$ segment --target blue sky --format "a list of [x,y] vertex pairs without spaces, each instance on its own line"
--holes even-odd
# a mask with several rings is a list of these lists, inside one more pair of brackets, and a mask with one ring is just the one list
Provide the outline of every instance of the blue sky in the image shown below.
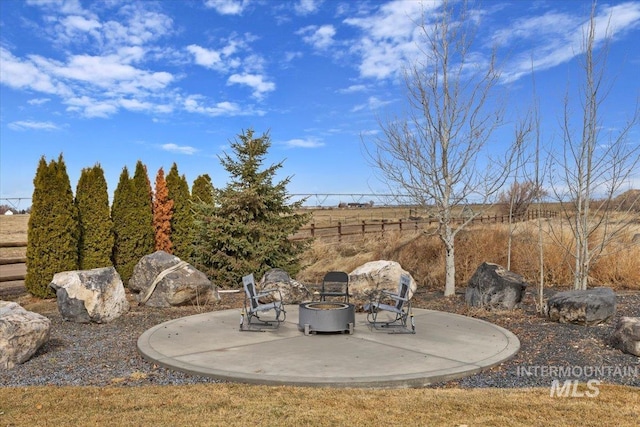
[[[101,163],[112,195],[123,165],[132,171],[138,159],[147,165],[152,182],[160,166],[167,172],[174,161],[190,183],[200,174],[209,173],[215,186],[224,186],[228,177],[217,158],[237,134],[250,127],[259,133],[269,130],[272,142],[267,164],[285,160],[279,179],[292,175],[289,193],[368,193],[387,192],[364,157],[362,141],[380,134],[377,118],[402,112],[406,98],[400,73],[418,53],[412,21],[424,8],[427,20],[439,11],[439,2],[316,0],[206,0],[160,1],[0,0],[0,198],[31,197],[34,172],[41,156],[51,159],[63,153],[74,191],[82,168]],[[543,142],[550,146],[559,142],[563,94],[580,76],[576,60],[591,1],[513,1],[484,1],[473,10],[479,26],[474,53],[479,62],[486,58],[493,46],[497,46],[502,68],[501,87],[507,95],[507,124],[493,136],[497,151],[513,133],[511,126],[518,112],[525,112],[531,102],[531,68],[533,63],[542,119]],[[602,110],[604,123],[612,128],[620,127],[640,95],[640,1],[611,1],[598,4],[599,37],[608,21],[612,39],[608,71],[614,85]],[[361,201],[347,197],[308,200],[310,204]],[[630,143],[639,144],[640,137],[635,130]],[[629,186],[640,187],[638,173]]]

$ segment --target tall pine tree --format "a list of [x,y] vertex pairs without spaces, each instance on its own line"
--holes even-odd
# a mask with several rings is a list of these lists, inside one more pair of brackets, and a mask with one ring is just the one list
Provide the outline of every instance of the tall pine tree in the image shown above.
[[168,190],[162,166],[157,173],[155,183],[155,195],[153,205],[153,221],[155,232],[155,249],[164,251],[168,253],[173,253],[173,245],[171,239],[171,222],[173,207],[173,200],[169,199],[168,194]]
[[184,260],[190,259],[192,252],[191,230],[193,223],[193,218],[191,212],[189,187],[184,175],[180,177],[176,163],[174,163],[166,177],[166,181],[169,192],[169,197],[173,202],[173,214],[171,220],[171,240],[173,244],[173,254]]
[[209,204],[214,204],[214,189],[211,178],[208,174],[204,174],[200,175],[194,180],[191,193],[191,200],[194,202],[201,202]]
[[195,218],[195,236],[196,250],[194,261],[202,271],[206,272],[217,285],[225,287],[238,287],[242,276],[252,273],[258,276],[271,268],[282,268],[293,276],[300,270],[300,256],[307,246],[308,241],[292,241],[288,239],[309,221],[309,215],[296,213],[303,201],[289,204],[286,187],[290,181],[290,177],[273,184],[273,177],[282,166],[282,162],[263,169],[262,164],[271,144],[268,133],[256,138],[250,128],[230,144],[235,157],[225,154],[221,159],[221,163],[231,176],[229,184],[216,195],[216,205],[194,202]]
[[28,224],[27,267],[27,273],[25,279],[25,286],[30,293],[36,296],[45,298],[55,296],[54,292],[48,286],[55,273],[78,269],[78,246],[79,234],[77,210],[74,204],[70,182],[62,154],[57,161],[52,160],[48,165],[43,156],[39,163],[34,180],[34,190],[32,200],[32,209]]
[[111,219],[107,186],[103,169],[97,163],[94,167],[83,169],[77,185],[75,203],[78,213],[80,234],[78,256],[80,270],[104,267],[112,265],[111,256],[114,244],[113,229],[113,224]]

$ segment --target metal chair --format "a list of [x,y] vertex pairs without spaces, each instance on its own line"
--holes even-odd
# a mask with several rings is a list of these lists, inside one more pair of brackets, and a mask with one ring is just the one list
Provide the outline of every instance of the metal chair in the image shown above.
[[[277,329],[281,323],[286,319],[286,312],[283,304],[282,297],[279,289],[257,293],[253,273],[242,278],[245,293],[244,308],[241,316],[240,327],[240,331],[255,331],[259,332],[267,330],[264,328]],[[276,292],[279,294],[279,298],[272,302],[262,304],[259,300]],[[275,317],[264,320],[260,318],[260,313],[271,311],[272,309],[275,313]],[[252,327],[257,325],[257,328]]]
[[[410,286],[410,276],[406,275],[401,275],[398,291],[396,294],[386,290],[383,290],[379,293],[377,301],[372,301],[363,308],[368,312],[367,320],[375,329],[387,329],[391,333],[406,333],[415,334],[415,324],[411,307],[411,302],[408,297]],[[382,316],[384,320],[379,319],[379,315],[382,310],[391,313],[391,315]],[[390,302],[394,300],[395,304],[387,304],[382,301]],[[410,329],[407,325],[408,318],[410,318]]]
[[344,298],[344,303],[349,303],[349,277],[346,272],[338,271],[331,271],[326,273],[323,279],[321,291],[319,296],[321,301],[326,301],[326,297],[339,297]]

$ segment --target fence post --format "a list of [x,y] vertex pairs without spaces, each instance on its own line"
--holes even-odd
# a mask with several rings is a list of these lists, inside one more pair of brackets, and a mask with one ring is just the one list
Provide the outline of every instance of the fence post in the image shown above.
[[338,232],[339,242],[343,241],[342,240],[342,224],[339,220],[338,224],[337,229],[338,227]]
[[403,230],[402,219],[399,219],[399,231],[402,232]]
[[365,232],[366,228],[366,222],[364,219],[362,222],[362,234],[364,238],[366,232],[366,230]]
[[381,224],[381,228],[382,236],[384,236],[385,226],[385,224],[384,219]]
[[311,237],[314,238],[315,238],[315,223],[312,223],[311,226]]

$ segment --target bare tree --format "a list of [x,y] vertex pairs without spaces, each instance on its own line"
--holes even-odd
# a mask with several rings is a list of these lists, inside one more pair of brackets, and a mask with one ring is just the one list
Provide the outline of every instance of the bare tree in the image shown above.
[[504,116],[498,89],[499,77],[494,54],[485,62],[478,61],[478,55],[471,50],[475,29],[475,23],[466,3],[444,1],[436,18],[428,22],[425,13],[416,25],[421,35],[419,59],[405,69],[404,78],[407,91],[408,111],[403,118],[395,117],[378,123],[383,133],[369,147],[365,146],[366,153],[375,169],[380,172],[382,180],[394,191],[402,190],[419,206],[432,208],[438,222],[438,234],[445,248],[445,296],[455,295],[455,235],[485,211],[481,208],[474,209],[473,213],[463,218],[456,217],[458,207],[473,203],[484,206],[495,197],[510,173],[511,153],[501,162],[484,156],[486,146],[495,129],[502,124]]
[[[552,179],[552,188],[561,205],[563,215],[567,219],[573,238],[572,247],[564,246],[573,259],[574,289],[587,289],[589,273],[593,263],[621,233],[637,215],[630,215],[631,210],[623,212],[611,210],[611,203],[638,166],[640,159],[640,145],[628,143],[629,132],[638,124],[639,117],[637,104],[630,117],[616,133],[602,134],[604,128],[600,111],[610,89],[605,75],[610,37],[608,22],[601,46],[597,31],[596,1],[592,5],[589,21],[584,28],[582,44],[581,68],[584,80],[581,84],[579,92],[580,111],[579,124],[574,129],[569,92],[565,95],[562,127],[563,139],[563,152],[556,159],[562,171],[561,175]],[[562,229],[552,230],[558,241],[562,241],[560,234]],[[637,196],[630,207],[639,203]],[[597,204],[593,203],[596,197],[601,201]]]

